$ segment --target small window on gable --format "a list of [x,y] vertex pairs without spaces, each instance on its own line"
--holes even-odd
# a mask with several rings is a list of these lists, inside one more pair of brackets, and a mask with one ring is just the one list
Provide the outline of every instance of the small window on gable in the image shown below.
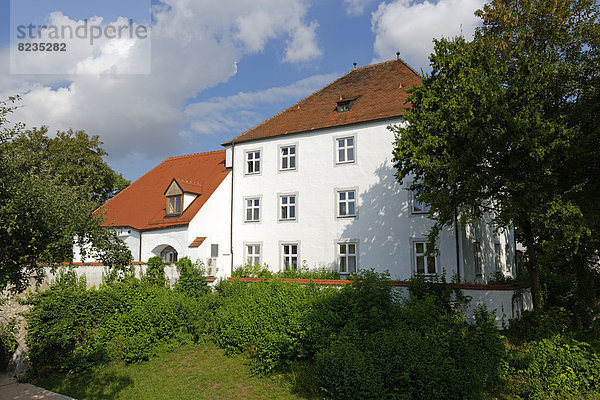
[[182,195],[176,195],[174,196],[168,196],[167,199],[167,215],[180,215],[182,212]]

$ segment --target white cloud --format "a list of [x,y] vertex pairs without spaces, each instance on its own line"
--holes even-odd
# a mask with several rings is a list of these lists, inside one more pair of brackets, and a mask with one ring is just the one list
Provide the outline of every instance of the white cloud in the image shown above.
[[381,3],[372,17],[372,29],[376,36],[374,47],[377,61],[393,59],[397,50],[401,51],[401,57],[417,70],[429,70],[428,56],[433,50],[432,38],[453,37],[460,35],[471,38],[480,20],[473,15],[476,10],[482,8],[485,2],[484,0],[439,0],[438,2],[426,1],[419,3],[409,0],[397,0],[390,3]]
[[194,132],[202,134],[211,134],[215,132],[242,132],[261,121],[260,115],[255,111],[261,106],[285,102],[292,103],[316,91],[339,76],[338,74],[324,74],[311,76],[284,87],[274,87],[262,91],[250,92],[242,92],[232,96],[214,98],[206,101],[190,104],[185,111],[191,122],[190,129]]
[[378,0],[343,0],[346,5],[346,10],[349,15],[358,16],[363,14],[366,8],[370,7],[374,3]]
[[[307,61],[320,55],[315,33],[316,23],[306,20],[307,5],[301,0],[224,0],[220,1],[176,0],[163,0],[164,4],[154,7],[154,23],[152,27],[151,74],[122,74],[144,66],[145,53],[139,40],[104,41],[91,52],[87,43],[73,43],[62,61],[54,59],[48,61],[47,68],[54,64],[58,72],[65,64],[73,67],[67,72],[78,72],[71,75],[16,75],[0,74],[0,94],[2,98],[15,94],[22,94],[22,106],[10,119],[24,121],[29,126],[48,125],[51,131],[62,130],[70,128],[83,129],[90,134],[99,135],[112,159],[121,161],[134,154],[138,157],[160,158],[185,151],[185,144],[189,142],[188,132],[182,131],[190,116],[183,111],[189,99],[197,96],[202,90],[226,81],[236,74],[238,61],[246,55],[262,51],[269,40],[276,39],[288,40],[283,61],[290,62]],[[50,17],[58,24],[74,24],[79,23],[60,13],[55,13]],[[8,65],[9,56],[7,48],[0,50],[0,65]],[[105,25],[112,21],[100,21]]]
[[304,25],[298,27],[292,35],[292,39],[288,43],[285,60],[289,62],[304,62],[315,58],[321,55],[321,50],[317,47],[316,35],[315,31],[318,25],[315,21],[308,26]]

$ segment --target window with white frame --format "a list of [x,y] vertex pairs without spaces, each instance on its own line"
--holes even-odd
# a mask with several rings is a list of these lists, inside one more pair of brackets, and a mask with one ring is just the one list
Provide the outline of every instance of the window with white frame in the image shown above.
[[282,263],[284,270],[290,270],[288,269],[297,270],[298,268],[298,255],[299,245],[296,243],[287,243],[282,245]]
[[256,174],[260,173],[260,166],[261,154],[260,150],[250,151],[246,152],[246,174]]
[[476,241],[475,240],[473,248],[474,252],[474,261],[475,273],[477,277],[482,277],[483,275],[483,264],[481,246],[480,242]]
[[280,147],[280,155],[281,159],[280,166],[280,170],[285,171],[292,170],[296,170],[296,145],[291,145],[289,146],[284,146]]
[[436,260],[434,248],[433,249],[432,244],[427,241],[414,241],[413,244],[414,260],[415,272],[423,274],[434,274],[438,273]]
[[259,244],[246,244],[246,261],[247,265],[261,265],[261,245]]
[[352,135],[351,137],[338,138],[336,139],[337,147],[337,163],[351,163],[355,161],[355,139]]
[[296,220],[296,195],[280,195],[280,220]]
[[424,203],[418,201],[417,197],[418,193],[412,190],[411,195],[411,212],[415,214],[421,214],[428,213],[430,209],[430,207]]
[[337,203],[338,217],[349,217],[356,216],[356,190],[338,190],[337,193]]
[[351,274],[357,272],[357,242],[339,242],[338,245],[338,260],[339,272],[342,274]]
[[501,247],[500,243],[496,242],[495,244],[494,242],[495,260],[496,272],[502,272],[503,270],[501,252]]
[[260,200],[259,196],[254,198],[245,198],[245,217],[244,222],[256,222],[260,221]]

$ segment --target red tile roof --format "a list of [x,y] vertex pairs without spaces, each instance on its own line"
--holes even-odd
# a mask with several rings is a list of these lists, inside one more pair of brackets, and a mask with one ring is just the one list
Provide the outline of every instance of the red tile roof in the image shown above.
[[[346,125],[401,116],[409,104],[405,104],[407,97],[406,89],[421,84],[421,78],[413,69],[400,59],[354,69],[335,81],[273,117],[248,130],[224,145],[295,133],[307,132],[319,129]],[[348,112],[337,112],[338,101],[351,100],[351,106]]]
[[[169,158],[151,170],[107,202],[103,207],[105,219],[104,226],[128,226],[139,230],[143,230],[188,224],[229,173],[225,168],[225,149],[216,152],[201,153]],[[190,185],[183,190],[189,190],[193,193],[201,192],[181,215],[176,217],[165,217],[166,199],[163,193],[175,177],[180,185]]]
[[205,241],[206,237],[198,237],[194,239],[194,241],[187,247],[192,248],[196,248],[201,246],[204,241]]

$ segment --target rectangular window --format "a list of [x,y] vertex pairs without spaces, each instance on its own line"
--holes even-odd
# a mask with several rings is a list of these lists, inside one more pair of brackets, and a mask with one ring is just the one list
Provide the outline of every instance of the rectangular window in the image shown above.
[[340,138],[336,139],[337,147],[337,163],[350,163],[355,161],[355,145],[354,141],[355,141],[354,137],[347,137],[345,138]]
[[245,222],[256,222],[260,221],[260,198],[246,198],[245,201]]
[[281,195],[280,198],[280,220],[296,220],[296,195]]
[[357,246],[355,242],[345,242],[341,243],[338,243],[338,258],[339,272],[343,274],[349,274],[356,273],[357,267]]
[[480,242],[475,241],[477,242],[474,242],[474,262],[475,272],[476,276],[481,277],[483,276],[483,263],[481,250],[481,246]]
[[211,257],[214,258],[218,257],[219,247],[219,245],[217,244],[211,244]]
[[247,244],[246,247],[246,263],[249,265],[261,265],[261,245],[259,244]]
[[292,269],[297,271],[298,267],[298,244],[283,244],[282,246],[283,264],[284,270]]
[[176,196],[172,196],[168,197],[168,215],[174,215],[181,214],[182,210],[182,198],[181,194]]
[[280,148],[281,161],[280,166],[280,170],[296,170],[296,146],[294,145],[292,146],[285,146]]
[[417,273],[428,274],[436,274],[437,272],[436,257],[435,259],[434,249],[430,243],[426,241],[413,241],[414,251],[414,260],[415,270]]
[[346,190],[342,191],[337,191],[338,217],[343,217],[356,216],[356,190]]
[[501,247],[500,243],[494,243],[495,256],[496,272],[501,272],[503,271],[502,262],[501,251]]
[[250,151],[246,152],[246,174],[256,174],[260,173],[260,161],[261,155],[260,150],[255,150],[257,151]]
[[429,206],[424,203],[418,201],[417,198],[417,193],[413,191],[412,193],[411,191],[411,212],[416,214],[427,213],[429,212],[430,208]]

